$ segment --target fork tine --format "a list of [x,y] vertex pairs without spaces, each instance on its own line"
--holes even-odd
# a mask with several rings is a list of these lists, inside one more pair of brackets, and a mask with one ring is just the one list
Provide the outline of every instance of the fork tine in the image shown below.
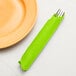
[[59,17],[62,17],[63,13],[63,11],[61,11],[59,15]]
[[65,14],[65,12],[64,12],[62,16],[66,15]]
[[59,8],[58,11],[56,13],[57,17],[58,16],[61,10]]

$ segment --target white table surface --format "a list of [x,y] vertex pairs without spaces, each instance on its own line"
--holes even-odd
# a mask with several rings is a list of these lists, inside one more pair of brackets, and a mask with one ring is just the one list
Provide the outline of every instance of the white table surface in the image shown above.
[[[38,8],[38,16],[37,21],[34,28],[33,29],[29,35],[23,40],[19,43],[14,46],[0,51],[0,60],[2,60],[9,65],[14,73],[18,75],[16,76],[76,76],[76,0],[37,0]],[[65,12],[66,13],[65,18],[63,22],[52,38],[44,49],[40,56],[38,58],[33,65],[29,70],[30,71],[24,72],[21,71],[19,66],[18,61],[21,57],[22,55],[25,51],[28,46],[37,34],[44,24],[53,14],[54,13],[60,8],[63,9]],[[2,67],[1,64],[0,67]]]

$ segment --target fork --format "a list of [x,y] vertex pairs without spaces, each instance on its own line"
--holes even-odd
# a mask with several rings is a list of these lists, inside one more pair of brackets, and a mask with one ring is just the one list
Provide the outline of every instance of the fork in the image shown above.
[[32,42],[29,46],[26,51],[23,55],[20,61],[19,62],[22,70],[24,70],[24,71],[29,69],[33,63],[42,51],[43,49],[50,39],[50,37],[51,39],[53,35],[57,29],[64,18],[65,12],[63,12],[63,11],[59,9],[52,17],[52,18],[49,19],[45,24],[41,30]]

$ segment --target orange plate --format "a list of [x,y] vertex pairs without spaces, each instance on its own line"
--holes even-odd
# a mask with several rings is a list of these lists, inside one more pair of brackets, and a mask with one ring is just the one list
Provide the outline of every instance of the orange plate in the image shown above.
[[34,25],[36,18],[37,13],[37,9],[36,0],[7,0],[3,1],[5,0],[0,0],[0,49],[3,48],[5,48],[15,44],[21,40],[30,32]]

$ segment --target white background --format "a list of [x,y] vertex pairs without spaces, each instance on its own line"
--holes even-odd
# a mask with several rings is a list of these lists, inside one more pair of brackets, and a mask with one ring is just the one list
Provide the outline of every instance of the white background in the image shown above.
[[[38,10],[38,15],[37,20],[35,26],[29,35],[23,40],[19,43],[14,46],[7,49],[1,50],[0,53],[0,60],[4,61],[4,63],[10,65],[8,66],[12,71],[13,72],[14,72],[16,76],[76,76],[76,0],[37,0]],[[28,46],[37,34],[47,20],[59,9],[60,8],[66,13],[65,18],[63,22],[52,38],[44,49],[40,56],[38,58],[33,65],[29,70],[30,71],[24,72],[23,73],[20,69],[18,62],[22,55],[25,51]],[[1,67],[6,68],[0,65],[0,69]],[[3,76],[6,76],[6,74],[2,71],[5,75]],[[11,76],[13,76],[12,74],[11,72]],[[7,71],[8,73],[10,72],[8,71]],[[0,76],[2,76],[1,74]]]

